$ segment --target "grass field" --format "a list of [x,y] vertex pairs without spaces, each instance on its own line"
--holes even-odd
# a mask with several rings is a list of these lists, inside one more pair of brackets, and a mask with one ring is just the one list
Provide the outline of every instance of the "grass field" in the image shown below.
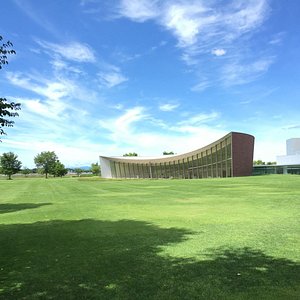
[[193,180],[103,180],[96,178],[34,179],[0,180],[0,299],[176,299],[300,299],[300,176],[272,175],[254,177]]

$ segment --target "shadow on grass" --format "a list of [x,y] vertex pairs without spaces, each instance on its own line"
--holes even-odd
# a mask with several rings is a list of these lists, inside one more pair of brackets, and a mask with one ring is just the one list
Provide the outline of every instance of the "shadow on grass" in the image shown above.
[[36,203],[38,204],[30,203],[26,203],[12,204],[8,203],[6,204],[0,204],[0,214],[9,213],[18,211],[28,209],[32,209],[47,205],[51,205],[53,203]]
[[63,221],[41,222],[32,224],[0,225],[0,299],[7,299],[255,299],[299,299],[300,291],[300,265],[288,260],[268,256],[260,251],[247,248],[239,249],[219,249],[210,251],[206,260],[198,261],[190,259],[166,257],[161,252],[161,246],[184,241],[191,232],[175,228],[165,229],[143,222],[126,220],[113,222],[109,221],[83,220],[79,221]]

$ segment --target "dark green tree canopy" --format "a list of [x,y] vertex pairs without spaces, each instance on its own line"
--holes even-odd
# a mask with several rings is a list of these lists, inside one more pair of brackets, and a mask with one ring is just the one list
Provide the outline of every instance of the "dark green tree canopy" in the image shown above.
[[[12,127],[14,123],[15,122],[8,119],[10,118],[18,116],[18,113],[14,111],[20,110],[21,106],[20,103],[8,102],[9,101],[5,98],[1,98],[0,96],[0,135],[2,135],[6,134],[4,130],[3,131],[3,127],[7,126],[8,127]],[[2,66],[8,64],[8,55],[15,54],[16,54],[15,50],[14,50],[10,48],[14,45],[9,41],[5,43],[2,43],[3,38],[0,35],[0,69],[2,69]]]
[[254,160],[253,163],[253,165],[275,165],[278,163],[274,162],[265,162],[261,160]]
[[9,153],[3,153],[1,157],[0,155],[0,167],[1,173],[8,176],[8,179],[11,179],[11,176],[19,171],[20,171],[22,164],[17,158],[19,157],[12,152],[7,152]]
[[168,153],[168,151],[164,151],[163,154],[164,155],[174,155],[174,152],[173,151],[169,151]]
[[54,151],[44,151],[37,155],[34,159],[34,163],[36,164],[37,168],[40,168],[43,175],[44,173],[46,178],[48,177],[48,174],[53,174],[56,163],[58,160],[58,158]]
[[54,166],[52,174],[57,177],[61,177],[66,175],[68,172],[68,171],[65,167],[60,161],[56,161],[55,166]]
[[138,156],[138,154],[134,152],[130,153],[132,152],[128,153],[126,153],[122,156],[124,157],[129,156]]

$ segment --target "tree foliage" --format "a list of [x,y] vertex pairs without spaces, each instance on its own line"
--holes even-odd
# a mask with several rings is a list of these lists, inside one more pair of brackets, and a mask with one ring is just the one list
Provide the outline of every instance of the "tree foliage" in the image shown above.
[[32,172],[29,168],[25,167],[21,170],[21,172],[24,176],[25,174],[25,178],[26,177]]
[[0,155],[0,161],[1,173],[8,176],[9,181],[10,180],[12,175],[18,173],[16,172],[20,171],[22,165],[21,161],[17,160],[18,156],[16,155],[12,152],[7,152],[9,153],[3,153],[1,157]]
[[74,170],[77,175],[78,176],[82,175],[80,174],[84,172],[83,171],[81,168],[75,168]]
[[13,45],[10,41],[5,42],[7,43],[3,43],[2,42],[3,38],[4,37],[0,36],[0,44],[0,69],[2,69],[2,65],[4,65],[8,64],[8,55],[15,54],[16,54],[16,51],[14,49],[10,49],[14,46]]
[[68,171],[65,167],[60,161],[57,161],[56,160],[55,165],[52,172],[50,173],[57,177],[61,177],[65,176],[68,172]]
[[6,134],[3,129],[3,127],[7,126],[8,127],[13,127],[14,121],[7,119],[8,118],[14,117],[18,116],[18,113],[13,111],[20,110],[20,103],[15,103],[13,102],[9,103],[6,98],[0,98],[0,135],[2,135]]
[[278,163],[274,162],[267,162],[267,163],[261,160],[254,160],[253,163],[253,165],[275,165]]
[[[5,98],[1,98],[0,96],[0,135],[2,135],[6,134],[4,130],[3,131],[3,127],[7,126],[8,127],[12,127],[14,123],[15,122],[9,119],[10,118],[18,116],[18,113],[14,111],[21,110],[20,103],[8,102],[9,101]],[[0,69],[2,69],[2,66],[8,64],[8,55],[15,54],[17,54],[15,50],[11,49],[13,45],[10,41],[1,44],[2,39],[3,40],[2,36],[0,36]]]
[[132,152],[123,154],[123,157],[132,156],[138,156],[138,154],[134,152],[130,153]]
[[174,152],[173,151],[169,151],[168,153],[168,151],[164,151],[163,154],[164,155],[174,155]]
[[53,174],[54,172],[55,167],[58,160],[58,158],[54,151],[44,151],[37,155],[34,159],[34,163],[36,164],[37,168],[40,168],[42,174],[45,174],[45,177],[48,178],[48,174]]
[[100,175],[101,170],[99,165],[97,161],[96,163],[92,163],[91,166],[91,172],[95,175]]

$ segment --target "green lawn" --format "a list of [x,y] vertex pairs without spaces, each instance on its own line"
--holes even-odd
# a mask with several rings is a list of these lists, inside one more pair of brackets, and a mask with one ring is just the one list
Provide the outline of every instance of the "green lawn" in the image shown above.
[[0,299],[177,299],[300,299],[300,176],[272,175],[256,177],[192,180],[101,180],[96,178],[30,179],[0,180]]

